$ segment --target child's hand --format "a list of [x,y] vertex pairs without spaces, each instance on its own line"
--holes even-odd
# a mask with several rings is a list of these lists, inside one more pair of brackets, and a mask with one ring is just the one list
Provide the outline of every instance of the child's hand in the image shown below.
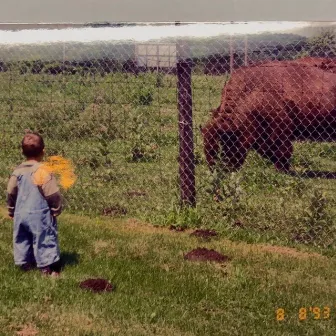
[[12,220],[15,218],[13,217],[8,215],[8,218]]

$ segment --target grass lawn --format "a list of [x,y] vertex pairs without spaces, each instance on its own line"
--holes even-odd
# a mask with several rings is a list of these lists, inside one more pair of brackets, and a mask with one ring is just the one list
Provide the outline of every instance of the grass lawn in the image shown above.
[[[0,154],[0,187],[5,190],[10,172],[22,161],[19,144],[25,128],[40,131],[46,139],[47,155],[62,155],[73,160],[79,182],[65,194],[66,210],[59,222],[61,247],[66,267],[60,279],[43,279],[38,272],[23,274],[14,267],[12,257],[11,221],[6,218],[4,209],[0,209],[0,284],[0,335],[203,335],[336,335],[335,247],[336,225],[336,179],[305,178],[307,172],[336,172],[336,143],[294,143],[293,167],[298,177],[277,173],[271,164],[251,151],[243,168],[238,174],[223,177],[210,174],[204,159],[202,140],[198,127],[208,119],[210,108],[217,107],[226,76],[193,75],[193,107],[195,134],[197,207],[189,212],[178,211],[178,133],[176,76],[168,75],[142,74],[137,77],[120,73],[92,77],[75,75],[61,76],[23,74],[15,70],[0,74],[0,105],[2,150]],[[212,248],[232,259],[223,264],[187,262],[182,256],[196,247]],[[106,278],[117,286],[113,293],[95,294],[79,289],[78,282],[93,277]],[[172,232],[168,228],[171,224],[191,228],[201,227],[216,229],[221,236],[206,243],[189,236],[190,231]],[[107,211],[113,216],[126,212],[127,218],[102,218],[97,215]],[[219,188],[223,201],[214,203],[213,188]],[[277,322],[276,311],[279,307],[285,309],[285,319]],[[307,317],[299,320],[299,309],[306,307]],[[0,200],[4,205],[5,193],[1,193]]]
[[[189,236],[189,232],[173,232],[165,228],[154,227],[132,219],[90,218],[66,213],[61,215],[59,223],[61,249],[67,266],[59,279],[42,278],[38,272],[22,273],[14,267],[12,259],[11,221],[6,218],[6,212],[2,207],[0,215],[0,248],[1,252],[0,273],[0,335],[157,335],[336,335],[336,260],[319,254],[310,249],[294,249],[286,247],[230,241],[222,236],[206,243]],[[185,253],[199,246],[214,249],[232,258],[229,262],[223,264],[187,262],[182,258]],[[110,293],[96,294],[84,291],[77,286],[79,282],[90,277],[104,277],[116,285],[116,290]],[[286,316],[284,321],[276,321],[276,308],[285,308]],[[308,313],[306,320],[299,321],[299,311],[300,307],[307,307]],[[308,307],[320,307],[321,317],[310,312]],[[324,307],[330,307],[330,317],[325,320]]]

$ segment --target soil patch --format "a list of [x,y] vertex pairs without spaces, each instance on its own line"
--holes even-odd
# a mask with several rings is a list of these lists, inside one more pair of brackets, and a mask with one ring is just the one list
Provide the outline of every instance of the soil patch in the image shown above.
[[302,259],[315,257],[322,258],[327,258],[317,253],[311,252],[307,252],[299,251],[295,249],[290,247],[281,246],[267,245],[263,245],[261,244],[256,246],[257,250],[259,250],[265,252],[275,253],[292,257],[294,257]]
[[126,215],[127,213],[127,209],[122,207],[118,205],[114,205],[116,206],[113,206],[106,208],[103,209],[103,213],[101,213],[105,216],[115,216]]
[[215,230],[211,230],[205,229],[206,230],[200,229],[198,229],[196,230],[190,234],[190,236],[194,236],[199,238],[208,239],[212,239],[210,238],[214,237],[218,236],[218,234]]
[[205,248],[198,248],[191,251],[184,256],[185,261],[186,260],[193,261],[210,261],[222,263],[231,260],[231,258],[227,256],[221,254],[213,249],[209,250]]
[[244,228],[245,226],[243,222],[239,220],[236,220],[233,225],[235,227],[240,228]]
[[179,232],[184,232],[185,230],[186,229],[180,226],[171,225],[169,228],[169,230]]
[[18,331],[15,333],[19,336],[34,336],[38,335],[39,332],[38,331],[35,327],[29,324],[29,325],[24,326]]
[[84,281],[79,284],[79,287],[83,289],[90,290],[90,291],[98,293],[99,292],[109,292],[113,290],[114,288],[112,284],[110,283],[105,279],[97,278],[99,279],[88,279]]
[[147,195],[147,193],[143,191],[139,190],[134,190],[126,192],[126,195],[129,197],[143,197]]

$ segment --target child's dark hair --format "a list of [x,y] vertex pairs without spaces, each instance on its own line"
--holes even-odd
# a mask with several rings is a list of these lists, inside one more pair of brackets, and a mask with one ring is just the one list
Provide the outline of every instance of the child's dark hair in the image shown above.
[[40,156],[43,152],[44,146],[44,141],[42,137],[37,133],[31,132],[27,132],[29,133],[26,133],[22,141],[22,151],[23,155],[27,158],[36,157]]

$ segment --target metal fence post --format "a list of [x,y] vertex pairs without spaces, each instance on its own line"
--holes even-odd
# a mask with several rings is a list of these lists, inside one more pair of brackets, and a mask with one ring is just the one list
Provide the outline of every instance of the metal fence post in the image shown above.
[[190,48],[187,42],[179,39],[176,46],[177,56],[178,103],[179,117],[179,167],[180,189],[181,200],[182,206],[195,206],[196,202],[195,173],[194,147],[193,130],[192,101],[192,92],[191,77],[192,67],[190,53]]

